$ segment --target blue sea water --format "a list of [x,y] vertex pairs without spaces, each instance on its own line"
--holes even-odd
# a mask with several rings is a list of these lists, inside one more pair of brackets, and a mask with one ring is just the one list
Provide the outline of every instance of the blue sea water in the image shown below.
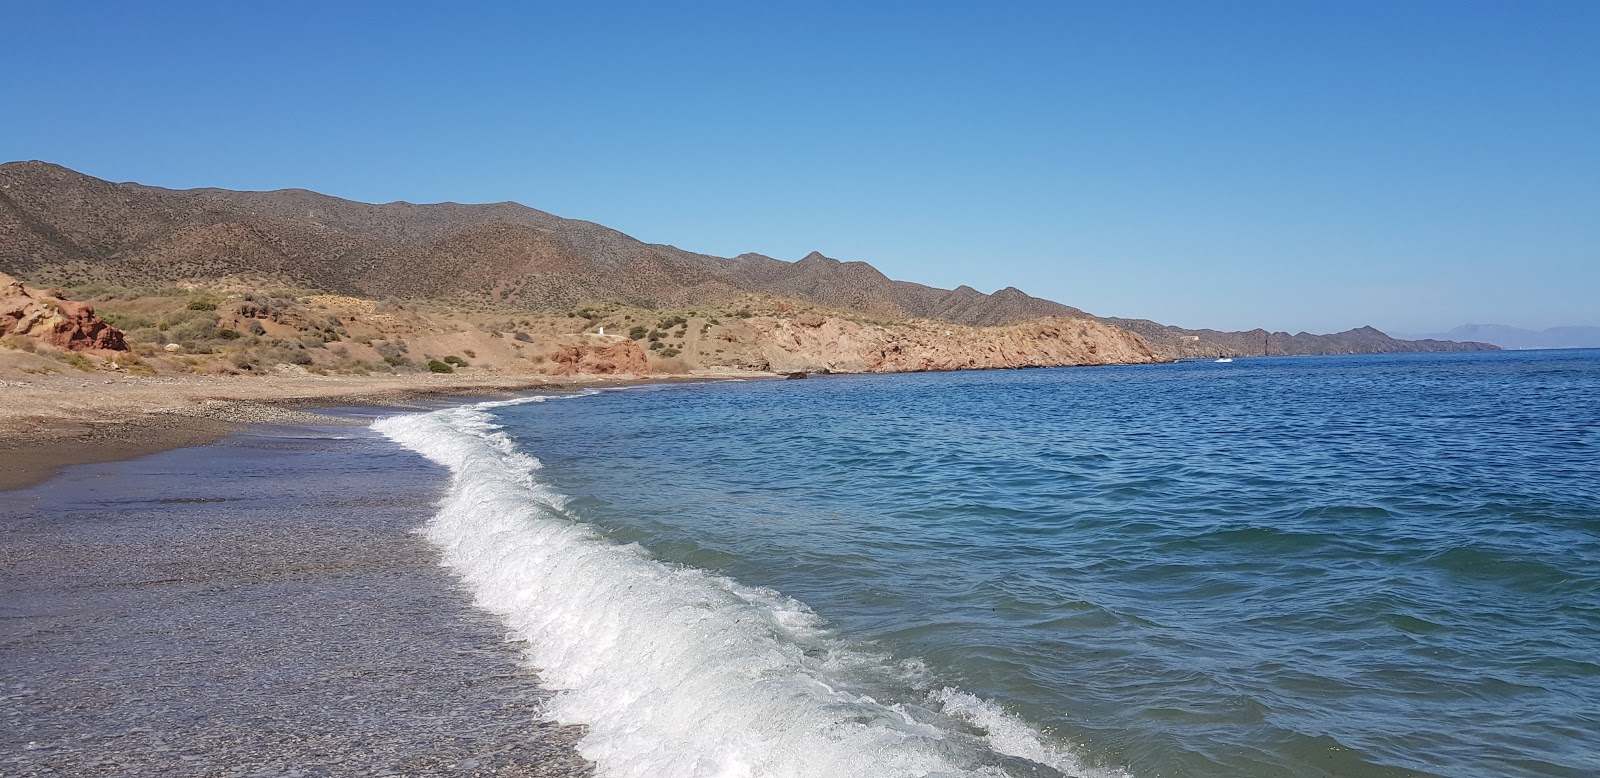
[[456,476],[429,534],[487,607],[503,615],[563,697],[557,717],[591,727],[586,751],[604,775],[1600,776],[1600,350],[1262,359],[1142,366],[850,377],[643,387],[540,402],[498,403],[379,423],[385,433],[449,466]]

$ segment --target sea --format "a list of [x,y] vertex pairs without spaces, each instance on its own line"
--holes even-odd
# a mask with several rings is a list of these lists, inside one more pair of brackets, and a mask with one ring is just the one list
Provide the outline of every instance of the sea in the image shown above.
[[1458,776],[1600,776],[1600,350],[1240,359],[1152,365],[715,382],[548,394],[381,418],[376,431],[448,470],[449,485],[421,532],[555,694],[543,714],[584,729],[578,748],[602,776],[1097,776]]

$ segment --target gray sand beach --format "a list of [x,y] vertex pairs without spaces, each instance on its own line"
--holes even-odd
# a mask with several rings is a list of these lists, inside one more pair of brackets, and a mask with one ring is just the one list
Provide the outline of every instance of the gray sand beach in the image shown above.
[[446,473],[362,427],[257,426],[205,446],[173,450],[129,461],[79,465],[44,483],[0,495],[0,774],[9,775],[588,775],[593,768],[572,749],[582,731],[540,719],[539,707],[548,696],[494,618],[473,608],[469,597],[437,563],[436,552],[416,533],[446,482]]

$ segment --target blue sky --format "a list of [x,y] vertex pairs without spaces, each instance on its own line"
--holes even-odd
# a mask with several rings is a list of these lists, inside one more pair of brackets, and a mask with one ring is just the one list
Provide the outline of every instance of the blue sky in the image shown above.
[[1146,317],[1187,326],[1328,331],[1366,324],[1403,332],[1434,331],[1470,321],[1539,327],[1600,321],[1600,2],[1413,0],[1379,2],[719,3],[81,3],[8,0],[0,159],[47,159],[99,177],[172,187],[307,188],[363,201],[514,201],[615,227],[642,239],[725,256],[751,250],[791,260],[813,251],[872,263],[893,277],[946,287],[965,283],[986,291],[1011,285],[1103,315]]

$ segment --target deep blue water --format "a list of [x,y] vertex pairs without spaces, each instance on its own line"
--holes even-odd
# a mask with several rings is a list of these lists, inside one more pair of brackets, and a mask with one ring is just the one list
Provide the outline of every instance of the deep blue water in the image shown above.
[[1600,350],[1469,354],[1279,358],[1146,366],[905,375],[646,387],[491,411],[520,449],[544,462],[537,479],[570,498],[563,514],[665,562],[704,570],[801,600],[845,638],[926,666],[927,678],[886,696],[949,685],[1002,705],[1093,765],[1124,768],[1136,776],[1600,776]]

